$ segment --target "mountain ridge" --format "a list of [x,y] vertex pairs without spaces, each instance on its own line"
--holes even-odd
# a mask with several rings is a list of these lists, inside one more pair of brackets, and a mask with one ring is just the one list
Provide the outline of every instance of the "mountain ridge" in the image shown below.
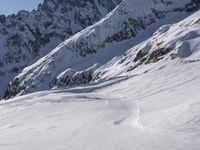
[[5,15],[0,15],[0,52],[1,50],[0,59],[0,80],[2,83],[0,86],[0,97],[3,96],[7,86],[10,81],[25,67],[33,63],[43,56],[48,53],[59,44],[66,39],[77,32],[93,24],[102,18],[119,4],[122,0],[101,0],[103,1],[95,0],[74,1],[56,0],[46,0],[41,4],[40,3],[37,9],[30,12],[26,11],[20,11],[16,14],[10,15],[6,17]]
[[[69,86],[73,86],[90,83],[92,81],[93,83],[96,79],[101,78],[99,73],[93,74],[96,69],[101,66],[95,65],[95,60],[91,61],[92,58],[88,60],[84,58],[90,58],[94,54],[98,53],[99,50],[103,50],[106,45],[107,48],[109,44],[113,45],[121,41],[124,41],[131,38],[136,36],[138,32],[145,29],[145,28],[168,15],[168,14],[172,13],[176,14],[181,13],[191,12],[197,10],[199,7],[200,2],[187,0],[181,1],[149,1],[136,1],[126,0],[121,3],[118,7],[104,18],[98,22],[94,25],[89,27],[82,31],[74,35],[61,44],[47,55],[31,66],[28,67],[20,74],[15,79],[10,85],[4,97],[11,97],[18,94],[24,94],[41,90],[45,90],[56,87]],[[160,50],[151,56],[151,60],[160,55],[164,55],[168,53],[169,49],[165,48]],[[99,59],[103,62],[110,60],[109,59],[109,55],[104,54],[105,59]],[[140,8],[136,6],[142,4],[146,7]],[[139,60],[144,56],[138,56]],[[114,57],[115,55],[111,55],[110,57]],[[134,67],[129,69],[130,70],[134,69]],[[82,65],[77,65],[80,63]],[[63,79],[61,76],[62,73]],[[142,16],[139,14],[143,14]]]

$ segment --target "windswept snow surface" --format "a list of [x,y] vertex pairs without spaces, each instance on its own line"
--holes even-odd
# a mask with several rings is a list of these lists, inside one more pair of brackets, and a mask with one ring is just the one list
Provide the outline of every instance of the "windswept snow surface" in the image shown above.
[[107,81],[92,85],[78,87],[71,89],[46,91],[15,98],[9,101],[1,102],[0,107],[0,149],[5,150],[95,150],[200,150],[200,95],[199,91],[200,87],[200,79],[199,62],[186,63],[178,60],[173,60],[162,63],[157,63],[147,72],[142,71],[147,68],[138,69],[137,74],[130,73],[129,75],[111,79]]

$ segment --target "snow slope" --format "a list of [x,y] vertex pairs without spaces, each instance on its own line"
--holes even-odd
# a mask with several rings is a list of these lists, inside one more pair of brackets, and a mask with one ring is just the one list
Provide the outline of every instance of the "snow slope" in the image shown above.
[[[159,33],[155,33],[154,40],[150,39],[149,42],[144,45],[139,44],[145,39],[151,36],[153,32],[161,26],[179,21],[185,17],[191,15],[191,11],[196,10],[199,6],[199,1],[194,1],[186,0],[182,1],[176,0],[169,1],[151,0],[148,1],[144,0],[125,0],[108,15],[97,23],[74,35],[62,43],[48,54],[32,65],[26,68],[17,76],[15,78],[9,86],[7,91],[4,97],[9,98],[17,95],[21,95],[38,91],[62,87],[68,87],[91,83],[107,77],[110,71],[104,71],[110,68],[112,69],[115,57],[125,55],[129,57],[134,58],[136,51],[137,53],[139,48],[141,52],[138,57],[139,63],[135,64],[138,66],[142,64],[141,61],[147,60],[147,63],[155,62],[160,59],[160,55],[164,55],[181,46],[183,50],[185,46],[188,46],[186,42],[182,41],[177,45],[169,45],[170,41],[162,42],[159,38],[163,39],[167,38],[170,39],[170,35],[172,31],[167,31],[168,26],[163,27]],[[125,70],[119,69],[118,75],[119,74],[135,69],[135,66],[131,66],[133,60],[129,59],[124,63],[122,59],[122,65],[129,63],[128,68],[125,68]],[[187,54],[181,54],[181,48],[179,48],[179,55],[189,56],[192,52],[187,52]],[[177,30],[181,32],[188,27],[183,26],[183,29],[175,28],[172,30]],[[134,47],[135,47],[130,54],[125,52]],[[199,28],[197,26],[197,32],[193,33],[198,37]],[[177,38],[173,44],[178,44],[179,39]],[[117,63],[116,68],[122,66]],[[111,77],[117,76],[112,74]],[[167,36],[163,36],[166,32]],[[192,34],[189,38],[193,38]],[[176,37],[175,33],[173,36]]]
[[[115,78],[96,84],[63,90],[44,91],[12,99],[8,101],[2,101],[0,105],[0,149],[7,150],[19,150],[23,149],[34,150],[93,150],[161,150],[200,150],[200,103],[199,99],[200,79],[199,62],[185,63],[176,59],[170,61],[160,62],[146,66],[126,76],[122,76]],[[142,72],[148,69],[148,72]]]
[[149,64],[156,63],[160,61],[164,63],[165,61],[169,61],[175,59],[181,62],[187,63],[198,62],[200,61],[200,42],[199,44],[200,38],[200,11],[197,12],[177,23],[169,24],[162,26],[155,32],[154,32],[152,36],[146,40],[138,44],[125,52],[124,55],[118,56],[111,60],[101,67],[94,71],[96,75],[97,73],[99,77],[100,75],[100,79],[107,79],[111,77],[116,76],[128,73],[126,72],[134,71],[143,67]]

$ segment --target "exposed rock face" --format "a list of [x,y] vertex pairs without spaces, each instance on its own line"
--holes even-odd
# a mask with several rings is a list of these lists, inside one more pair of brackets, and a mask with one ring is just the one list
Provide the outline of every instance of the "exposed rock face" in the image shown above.
[[54,88],[58,88],[71,87],[80,85],[89,84],[92,80],[93,77],[92,76],[94,69],[95,68],[89,68],[89,69],[82,71],[76,71],[72,69],[68,69],[59,75],[53,82],[54,82],[53,85],[54,83]]
[[[4,91],[11,79],[22,70],[26,66],[34,62],[46,54],[54,48],[64,40],[79,31],[93,24],[102,18],[116,7],[122,0],[44,0],[44,2],[38,6],[38,9],[31,12],[23,11],[18,12],[16,15],[10,15],[8,16],[0,15],[0,82],[2,82],[2,85],[0,85],[0,99],[3,95]],[[6,80],[3,76],[7,76],[9,75]]]
[[[27,67],[23,72],[16,77],[14,81],[10,84],[6,93],[5,98],[9,98],[15,96],[42,90],[45,90],[57,87],[65,87],[78,85],[88,83],[95,80],[91,78],[91,72],[89,76],[85,77],[85,73],[78,71],[73,72],[76,70],[86,70],[92,66],[96,57],[91,58],[93,54],[98,55],[102,49],[110,50],[105,45],[113,45],[119,42],[135,37],[139,31],[147,29],[146,27],[154,23],[158,20],[163,18],[170,13],[193,11],[199,8],[199,0],[194,1],[186,0],[182,2],[178,0],[148,0],[150,1],[142,0],[135,0],[137,1],[129,0],[125,0],[111,13],[100,21],[94,25],[76,34],[58,46],[53,51],[31,66]],[[164,47],[158,48],[147,57],[146,58],[145,53],[138,53],[138,54],[134,61],[139,62],[138,65],[139,65],[145,62],[148,63],[156,62],[163,58],[162,57],[167,54],[172,50]],[[111,56],[103,55],[101,61],[105,62],[109,60]],[[142,10],[135,6],[137,3],[143,5]],[[69,74],[69,67],[73,70],[70,75]],[[19,81],[19,84],[15,85],[15,80]],[[77,76],[73,76],[78,73],[78,78]],[[130,69],[131,70],[135,68],[135,66]],[[79,80],[83,78],[83,82]],[[94,75],[95,79],[98,76]]]

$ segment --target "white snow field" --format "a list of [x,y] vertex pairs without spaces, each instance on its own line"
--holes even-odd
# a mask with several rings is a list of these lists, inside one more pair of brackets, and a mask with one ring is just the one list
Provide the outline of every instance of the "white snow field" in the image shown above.
[[0,149],[3,150],[199,150],[200,148],[200,87],[200,79],[199,62],[189,63],[185,63],[175,60],[170,62],[162,63],[156,65],[148,72],[142,73],[144,68],[139,70],[137,75],[129,75],[122,77],[114,78],[98,84],[79,87],[72,89],[46,91],[15,98],[8,101],[1,102],[0,107]]

